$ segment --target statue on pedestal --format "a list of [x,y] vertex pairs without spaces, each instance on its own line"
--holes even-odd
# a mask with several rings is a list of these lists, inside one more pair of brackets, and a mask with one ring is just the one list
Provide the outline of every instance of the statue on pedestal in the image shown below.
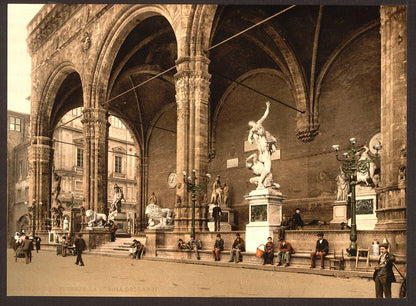
[[114,186],[114,196],[113,201],[111,205],[111,210],[108,216],[108,220],[114,220],[117,215],[117,213],[120,213],[121,211],[121,202],[124,198],[125,201],[124,195],[120,187],[116,184]]
[[61,176],[54,172],[53,188],[54,192],[54,202],[57,207],[60,203],[61,203],[58,197],[60,197],[59,196],[61,189],[61,180],[62,180]]
[[218,175],[216,178],[215,182],[213,184],[212,190],[210,203],[212,204],[216,204],[217,203],[220,205],[223,201],[224,194],[223,187],[221,184],[220,180],[220,176]]
[[69,229],[69,223],[68,216],[65,216],[63,222],[63,229],[64,231],[68,231]]
[[161,208],[157,203],[157,198],[153,191],[148,200],[148,204],[146,207],[145,213],[148,217],[148,229],[170,229],[173,227],[174,215],[174,211],[168,208]]
[[348,195],[350,188],[349,181],[348,177],[342,169],[340,169],[340,172],[336,178],[337,184],[337,201],[347,201]]
[[96,211],[91,210],[87,210],[85,213],[86,218],[87,218],[89,228],[90,227],[104,227],[107,223],[107,217],[105,214],[99,213],[94,212]]
[[225,206],[229,206],[230,202],[229,195],[229,188],[227,184],[225,183],[224,182],[223,191],[224,195],[223,196],[223,201],[222,201]]
[[253,171],[255,175],[259,175],[259,177],[250,178],[250,182],[258,186],[256,189],[265,189],[270,187],[274,189],[279,189],[280,185],[273,183],[272,179],[271,164],[271,156],[277,149],[276,144],[278,140],[267,131],[266,131],[262,124],[269,114],[270,102],[266,101],[266,110],[264,114],[257,122],[253,121],[248,122],[251,127],[248,137],[248,141],[251,143],[255,142],[258,150],[258,154],[253,154],[246,159],[246,166]]

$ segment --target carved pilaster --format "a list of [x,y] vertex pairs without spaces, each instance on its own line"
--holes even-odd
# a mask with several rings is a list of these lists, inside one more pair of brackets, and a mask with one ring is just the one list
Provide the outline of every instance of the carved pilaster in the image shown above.
[[47,230],[47,221],[50,217],[51,199],[51,169],[53,162],[53,155],[52,138],[41,136],[34,136],[31,140],[31,145],[29,148],[29,206],[36,216],[36,230],[39,231]]
[[[206,175],[208,164],[208,107],[210,91],[209,91],[211,75],[208,72],[209,59],[202,56],[197,56],[193,57],[186,57],[176,60],[177,72],[175,79],[177,110],[177,175],[178,179],[177,192],[177,201],[175,209],[175,230],[186,230],[190,229],[191,223],[191,211],[192,203],[189,195],[182,181],[182,171],[186,171],[190,175],[193,169],[197,170],[196,174],[198,178],[197,183],[202,184],[206,183]],[[204,223],[206,226],[196,226],[199,230],[207,228],[205,219],[197,223]],[[196,219],[201,219],[202,217],[198,209],[196,209]],[[200,206],[199,199],[197,205],[198,208]]]
[[84,149],[84,154],[83,187],[85,201],[83,206],[86,210],[91,209],[100,213],[107,213],[107,190],[108,168],[108,135],[110,123],[108,121],[108,113],[105,109],[87,108],[89,109],[84,109],[83,128],[85,142]]
[[379,206],[376,212],[378,220],[376,227],[380,229],[391,228],[405,228],[406,222],[405,182],[407,125],[406,63],[407,59],[407,38],[406,23],[407,15],[405,6],[381,6],[380,11],[381,26],[380,31],[381,37],[381,141],[383,148],[380,155],[381,171],[381,187],[377,189]]

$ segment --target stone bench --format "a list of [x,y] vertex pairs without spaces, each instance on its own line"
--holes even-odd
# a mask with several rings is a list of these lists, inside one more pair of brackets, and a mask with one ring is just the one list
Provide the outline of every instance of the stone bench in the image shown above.
[[[188,249],[168,248],[156,248],[156,256],[158,257],[175,259],[186,260],[197,260],[194,252]],[[296,253],[291,255],[290,263],[294,266],[298,266],[305,268],[310,266],[310,255],[312,250],[301,249],[296,251]],[[263,258],[256,257],[254,252],[241,252],[244,263],[257,264],[261,265],[263,262]],[[345,271],[351,271],[355,270],[356,256],[347,256],[344,249]],[[210,249],[200,249],[199,252],[201,260],[209,261],[213,261],[212,250]],[[329,254],[325,257],[324,264],[326,269],[329,269],[330,265],[330,259],[334,259],[334,251],[329,249]],[[369,259],[370,266],[367,271],[372,271],[378,261],[378,256],[374,256],[370,255],[370,261]],[[225,250],[221,252],[221,261],[226,262],[229,260],[230,250]],[[359,257],[359,267],[364,267],[366,262],[366,257]],[[401,259],[396,259],[396,265],[401,267],[406,263]],[[341,254],[341,250],[336,251],[336,259],[340,258]],[[274,252],[275,256],[273,262],[277,264],[277,252]],[[319,257],[316,257],[315,262],[319,269]]]

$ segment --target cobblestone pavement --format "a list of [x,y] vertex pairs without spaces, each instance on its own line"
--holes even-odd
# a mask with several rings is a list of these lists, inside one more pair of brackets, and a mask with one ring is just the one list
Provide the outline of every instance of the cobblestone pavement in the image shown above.
[[[151,297],[306,297],[343,298],[373,298],[375,294],[374,283],[371,279],[356,278],[345,278],[329,276],[249,269],[244,269],[231,265],[226,267],[147,260],[136,260],[125,258],[91,255],[83,255],[85,267],[75,265],[75,256],[61,257],[50,251],[42,251],[33,254],[32,264],[25,264],[24,258],[19,258],[16,263],[13,250],[9,249],[7,261],[7,296],[96,296],[107,297],[112,296]],[[395,282],[392,286],[393,297],[398,297],[400,284]]]

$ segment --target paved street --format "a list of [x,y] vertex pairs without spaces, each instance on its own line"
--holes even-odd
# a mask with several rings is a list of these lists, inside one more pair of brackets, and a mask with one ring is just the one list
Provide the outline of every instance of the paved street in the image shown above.
[[[353,297],[362,298],[374,298],[374,284],[372,280],[359,278],[343,278],[339,277],[237,268],[231,265],[226,267],[154,261],[91,255],[83,255],[85,267],[75,265],[75,256],[61,257],[50,251],[42,251],[38,254],[34,253],[31,264],[26,265],[22,257],[15,263],[14,252],[9,248],[7,264],[7,296],[127,296],[142,297],[302,297],[349,298]],[[400,283],[395,283],[392,287],[393,297],[398,297]]]

